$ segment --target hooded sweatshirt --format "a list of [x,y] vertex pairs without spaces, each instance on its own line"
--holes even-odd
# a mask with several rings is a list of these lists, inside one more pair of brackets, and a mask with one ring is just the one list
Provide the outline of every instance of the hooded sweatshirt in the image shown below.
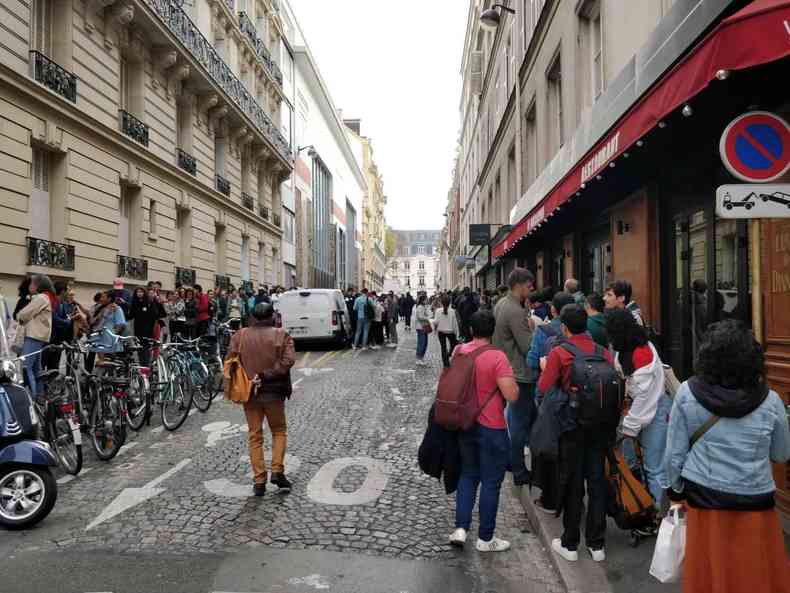
[[632,399],[632,403],[628,412],[623,421],[623,433],[627,436],[636,437],[642,428],[650,424],[655,416],[658,402],[665,392],[665,378],[663,366],[657,352],[652,344],[648,342],[647,346],[651,349],[652,359],[649,364],[639,367],[626,380],[626,392]]

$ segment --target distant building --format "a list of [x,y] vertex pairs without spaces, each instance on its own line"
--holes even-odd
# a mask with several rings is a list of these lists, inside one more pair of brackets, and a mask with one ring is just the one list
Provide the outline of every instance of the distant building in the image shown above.
[[402,293],[408,291],[414,292],[425,291],[430,295],[434,293],[438,287],[439,281],[439,245],[441,238],[441,230],[395,230],[396,242],[395,254],[388,262],[387,277],[391,280],[397,282]]

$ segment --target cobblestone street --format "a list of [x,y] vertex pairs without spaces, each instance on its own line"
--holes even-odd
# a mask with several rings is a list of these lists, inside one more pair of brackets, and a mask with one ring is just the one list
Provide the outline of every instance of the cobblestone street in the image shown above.
[[[535,537],[507,478],[503,491],[497,535],[513,542],[513,551],[484,558],[470,548],[459,554],[445,543],[453,525],[454,498],[445,496],[440,484],[420,473],[415,454],[423,433],[439,370],[438,345],[432,340],[431,367],[414,369],[414,334],[406,334],[399,348],[374,351],[300,351],[293,377],[296,387],[288,406],[289,440],[286,471],[294,484],[293,493],[281,496],[272,485],[264,498],[252,498],[244,419],[241,409],[218,399],[206,415],[194,411],[182,428],[171,434],[155,425],[132,436],[115,460],[103,464],[88,453],[86,467],[76,479],[61,475],[59,500],[50,518],[28,532],[4,532],[0,545],[4,574],[12,574],[13,593],[31,591],[195,592],[406,591],[550,591],[562,591],[545,551]],[[57,580],[60,571],[69,571],[68,585]]]

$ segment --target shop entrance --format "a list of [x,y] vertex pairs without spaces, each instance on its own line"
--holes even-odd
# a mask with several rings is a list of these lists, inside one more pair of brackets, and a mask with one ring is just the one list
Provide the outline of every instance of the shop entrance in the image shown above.
[[693,362],[710,323],[725,319],[739,319],[751,327],[751,310],[748,227],[746,222],[719,218],[715,216],[713,197],[707,201],[671,211],[662,226],[666,231],[663,238],[664,252],[663,280],[664,360],[671,364],[682,381],[693,374]]
[[585,236],[582,266],[582,289],[585,293],[596,292],[602,295],[611,278],[612,270],[612,246],[608,221],[605,225],[599,227],[594,231]]

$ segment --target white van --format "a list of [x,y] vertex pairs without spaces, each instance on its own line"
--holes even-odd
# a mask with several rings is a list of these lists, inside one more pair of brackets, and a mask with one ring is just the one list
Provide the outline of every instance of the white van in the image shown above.
[[350,322],[344,298],[340,290],[334,289],[302,289],[286,292],[280,295],[276,307],[279,314],[282,327],[286,329],[296,342],[321,341],[331,341],[340,346],[344,346],[350,338]]

